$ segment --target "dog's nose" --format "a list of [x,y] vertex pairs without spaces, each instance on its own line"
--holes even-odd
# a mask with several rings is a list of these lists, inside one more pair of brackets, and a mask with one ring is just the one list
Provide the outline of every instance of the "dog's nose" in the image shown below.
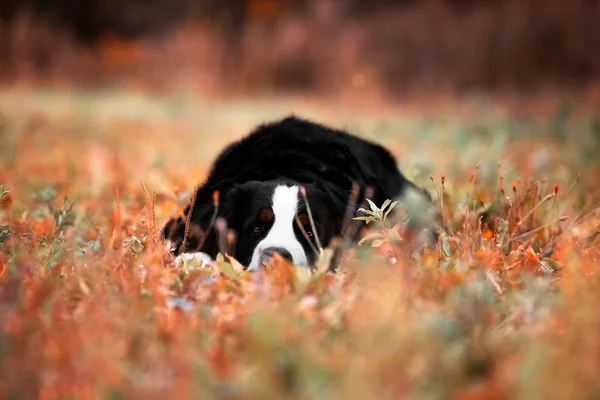
[[261,256],[260,258],[261,264],[265,264],[269,262],[273,255],[276,253],[278,254],[285,259],[286,259],[291,262],[293,262],[293,260],[292,256],[290,252],[284,248],[280,247],[270,247],[265,249],[261,252]]

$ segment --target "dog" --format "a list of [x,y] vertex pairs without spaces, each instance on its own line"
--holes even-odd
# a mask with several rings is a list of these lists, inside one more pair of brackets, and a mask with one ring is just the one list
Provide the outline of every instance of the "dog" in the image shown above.
[[381,205],[385,200],[402,198],[408,191],[420,193],[430,201],[431,197],[402,174],[393,155],[384,147],[346,132],[293,116],[260,125],[247,136],[229,145],[215,160],[207,179],[197,190],[182,216],[170,219],[163,227],[163,237],[170,242],[172,254],[203,252],[214,258],[225,246],[239,262],[250,270],[257,270],[276,253],[298,266],[313,267],[321,248],[327,248],[335,238],[347,237],[353,223],[359,224],[352,237],[359,234],[365,222],[354,221],[347,223],[356,212],[356,207],[367,197],[377,205]]

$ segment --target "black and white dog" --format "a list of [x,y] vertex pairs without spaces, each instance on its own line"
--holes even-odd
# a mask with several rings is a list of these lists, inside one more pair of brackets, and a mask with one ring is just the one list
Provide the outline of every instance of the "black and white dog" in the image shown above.
[[[354,204],[360,204],[366,195],[378,206],[387,199],[399,199],[410,190],[429,196],[402,175],[394,157],[383,147],[336,129],[332,129],[316,123],[290,116],[282,120],[257,127],[250,135],[229,145],[217,158],[206,181],[197,191],[190,205],[186,208],[182,217],[169,220],[163,228],[163,236],[172,243],[171,249],[175,255],[185,252],[203,252],[214,258],[222,248],[223,227],[218,229],[218,220],[226,222],[226,230],[235,232],[235,238],[231,244],[235,249],[235,258],[251,270],[257,270],[264,259],[276,252],[296,265],[312,266],[317,256],[315,250],[320,245],[326,249],[335,237],[342,237],[350,198],[355,194]],[[189,218],[189,227],[186,235],[186,222]],[[350,211],[354,217],[356,211],[355,207]]]

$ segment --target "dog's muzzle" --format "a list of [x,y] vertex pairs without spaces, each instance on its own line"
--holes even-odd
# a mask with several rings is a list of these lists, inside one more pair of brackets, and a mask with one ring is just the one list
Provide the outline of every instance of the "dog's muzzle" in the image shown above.
[[285,259],[291,262],[293,262],[292,256],[290,252],[284,248],[280,247],[270,247],[263,250],[260,255],[259,261],[259,265],[264,265],[269,263],[274,255],[278,254]]

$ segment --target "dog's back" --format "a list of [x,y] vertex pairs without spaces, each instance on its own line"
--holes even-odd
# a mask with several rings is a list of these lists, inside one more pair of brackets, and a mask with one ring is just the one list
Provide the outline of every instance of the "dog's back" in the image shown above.
[[214,164],[206,184],[222,182],[237,183],[254,180],[265,180],[286,178],[302,183],[327,182],[345,190],[345,200],[353,182],[363,189],[371,185],[374,191],[372,200],[379,203],[388,198],[394,198],[401,194],[407,186],[414,186],[399,171],[395,158],[383,147],[345,132],[327,127],[310,121],[293,117],[289,117],[279,121],[259,126],[249,135],[225,148]]

